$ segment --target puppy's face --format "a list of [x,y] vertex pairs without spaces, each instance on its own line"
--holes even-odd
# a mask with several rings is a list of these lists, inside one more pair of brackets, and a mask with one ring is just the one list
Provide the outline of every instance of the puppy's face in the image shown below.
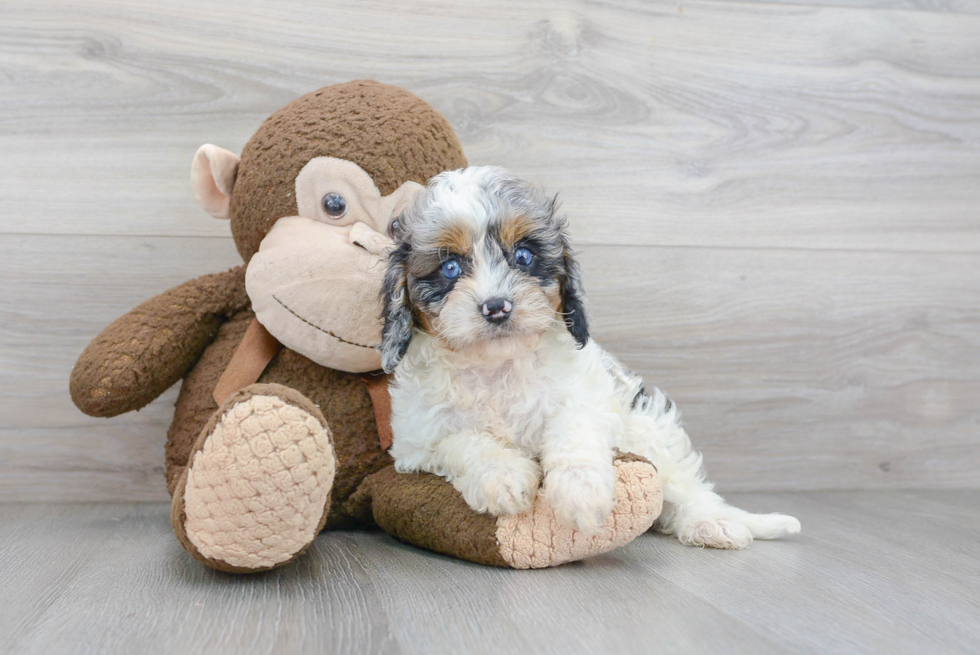
[[506,351],[508,344],[527,343],[558,320],[564,323],[582,346],[588,338],[577,268],[569,250],[564,219],[556,214],[556,203],[533,186],[497,167],[473,167],[437,175],[409,209],[392,226],[398,246],[391,254],[383,292],[385,306],[381,350],[383,365],[389,372],[405,353],[414,327],[428,332],[453,350]]

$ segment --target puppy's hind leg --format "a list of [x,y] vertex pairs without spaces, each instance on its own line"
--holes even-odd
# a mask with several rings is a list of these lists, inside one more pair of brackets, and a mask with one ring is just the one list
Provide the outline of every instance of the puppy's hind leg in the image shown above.
[[670,473],[664,475],[664,511],[655,528],[667,534],[674,534],[684,545],[729,549],[740,549],[746,547],[755,539],[774,539],[798,533],[801,526],[796,518],[780,514],[754,514],[730,505],[719,495],[713,491],[713,485],[705,480],[700,454],[690,450],[677,460],[662,460]]
[[730,505],[713,490],[713,485],[705,480],[701,455],[693,450],[689,437],[680,425],[677,410],[662,392],[655,390],[651,396],[644,395],[636,404],[630,418],[627,433],[619,447],[645,456],[657,467],[663,484],[664,510],[654,527],[663,533],[676,535],[682,543],[693,546],[732,549],[745,548],[755,539],[775,539],[800,532],[801,526],[796,518],[781,514],[753,514]]

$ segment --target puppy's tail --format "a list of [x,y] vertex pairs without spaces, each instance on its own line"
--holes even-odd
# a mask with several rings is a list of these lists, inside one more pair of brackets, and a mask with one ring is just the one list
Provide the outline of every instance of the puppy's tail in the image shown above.
[[765,540],[776,539],[800,533],[801,529],[800,521],[794,517],[788,515],[776,513],[764,514],[753,514],[737,508],[731,508],[737,511],[739,520],[748,528],[754,538]]

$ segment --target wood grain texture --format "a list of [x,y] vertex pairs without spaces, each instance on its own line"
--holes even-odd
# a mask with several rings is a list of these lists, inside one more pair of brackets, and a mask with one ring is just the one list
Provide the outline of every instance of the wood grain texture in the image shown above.
[[[195,276],[225,270],[242,263],[231,239],[192,238],[86,237],[67,238],[30,235],[7,235],[0,243],[0,277],[8,285],[0,300],[0,378],[0,496],[6,499],[159,500],[166,499],[163,447],[176,398],[176,387],[142,410],[109,420],[84,416],[72,403],[66,389],[72,365],[90,340],[110,322],[144,300]],[[30,277],[23,272],[36,268]]]
[[472,161],[505,164],[563,194],[584,242],[607,243],[955,251],[980,252],[976,210],[980,194],[980,15],[722,2],[502,2],[252,3],[224,12],[221,3],[69,2],[6,2],[0,37],[0,122],[3,132],[0,192],[7,201],[0,231],[81,234],[224,235],[225,226],[204,218],[187,189],[188,164],[197,146],[210,140],[237,151],[266,115],[296,95],[330,82],[368,76],[403,85],[425,97],[451,119]]
[[[938,270],[932,254],[587,246],[581,252],[595,339],[654,385],[662,387],[682,409],[689,432],[705,455],[711,477],[723,491],[843,488],[952,488],[980,486],[980,406],[980,257],[948,254]],[[71,404],[66,392],[67,372],[90,338],[117,316],[144,299],[194,276],[235,266],[239,260],[230,239],[134,237],[78,237],[70,240],[41,235],[10,235],[0,242],[0,275],[13,282],[0,300],[0,364],[7,373],[0,381],[0,413],[9,419],[0,429],[0,494],[12,499],[165,499],[161,446],[172,414],[174,390],[142,411],[110,420],[86,418]],[[47,256],[52,262],[29,280],[18,280],[18,273]],[[71,289],[70,306],[65,308],[66,289]]]
[[66,387],[71,365],[89,340],[113,319],[144,299],[189,278],[239,264],[225,224],[197,209],[188,185],[190,158],[203,141],[238,150],[266,115],[295,96],[324,84],[365,76],[400,84],[423,96],[450,118],[472,162],[503,164],[561,193],[583,256],[596,339],[676,400],[720,490],[980,487],[980,93],[980,20],[971,4],[949,0],[864,0],[857,2],[504,2],[232,3],[7,1],[0,22],[0,200],[0,497],[7,499],[163,500],[162,444],[176,390],[139,412],[108,421],[85,418],[71,404]]
[[310,553],[284,569],[247,578],[208,571],[183,553],[170,532],[168,506],[157,504],[9,504],[0,506],[0,609],[0,651],[23,653],[139,652],[144,653],[459,653],[746,653],[973,653],[980,631],[975,602],[980,592],[977,544],[980,539],[980,495],[976,492],[852,492],[738,495],[732,500],[757,511],[785,510],[800,516],[805,531],[792,541],[758,542],[744,552],[722,552],[684,547],[671,538],[648,533],[619,551],[555,569],[514,571],[482,567],[415,549],[378,532],[333,532],[321,534]]
[[[756,2],[796,5],[870,9],[953,13],[980,14],[980,6],[970,0],[752,0]],[[746,0],[730,0],[736,2],[741,2]]]

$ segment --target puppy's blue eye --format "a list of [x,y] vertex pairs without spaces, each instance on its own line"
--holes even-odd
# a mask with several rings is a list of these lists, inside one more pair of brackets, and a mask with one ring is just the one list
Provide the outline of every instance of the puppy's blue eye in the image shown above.
[[520,266],[529,266],[533,260],[533,253],[527,248],[522,247],[517,249],[514,255],[515,263]]
[[441,267],[441,272],[444,278],[452,280],[458,278],[461,272],[460,266],[457,260],[451,259],[443,263]]

